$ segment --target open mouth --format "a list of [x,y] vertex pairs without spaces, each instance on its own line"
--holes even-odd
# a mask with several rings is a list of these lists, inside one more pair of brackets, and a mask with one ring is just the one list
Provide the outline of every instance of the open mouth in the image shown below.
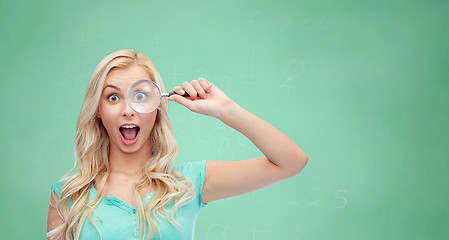
[[129,124],[125,124],[127,125],[123,125],[119,128],[122,137],[122,141],[127,145],[130,145],[136,142],[137,141],[137,137],[140,129],[137,125]]

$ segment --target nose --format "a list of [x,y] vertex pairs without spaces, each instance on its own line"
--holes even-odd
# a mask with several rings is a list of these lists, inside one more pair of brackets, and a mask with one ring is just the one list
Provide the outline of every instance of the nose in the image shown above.
[[133,116],[135,115],[135,111],[132,109],[126,101],[123,102],[122,112],[122,116]]

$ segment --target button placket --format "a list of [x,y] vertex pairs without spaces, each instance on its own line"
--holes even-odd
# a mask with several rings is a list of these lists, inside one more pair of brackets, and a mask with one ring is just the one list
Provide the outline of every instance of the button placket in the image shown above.
[[137,216],[135,215],[136,211],[135,209],[133,210],[134,216],[134,220],[133,224],[134,232],[134,236],[137,240],[139,236],[139,225],[137,220]]

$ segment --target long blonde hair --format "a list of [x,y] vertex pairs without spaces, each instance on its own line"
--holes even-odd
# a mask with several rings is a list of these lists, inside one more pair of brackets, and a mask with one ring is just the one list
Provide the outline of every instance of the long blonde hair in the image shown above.
[[[61,237],[65,239],[78,239],[84,222],[88,218],[95,227],[101,236],[101,232],[94,223],[91,216],[102,198],[106,181],[110,172],[108,157],[110,145],[108,135],[101,121],[97,116],[98,106],[106,76],[113,68],[125,68],[133,64],[140,66],[148,72],[152,80],[165,92],[165,87],[161,77],[153,62],[142,53],[137,53],[131,49],[123,49],[112,53],[105,57],[97,66],[92,75],[77,124],[76,137],[74,147],[75,159],[75,165],[61,181],[66,181],[61,190],[56,208],[64,221],[63,224],[48,233],[49,237]],[[152,156],[146,162],[143,170],[144,176],[135,186],[134,191],[137,214],[140,224],[140,240],[146,235],[150,238],[160,231],[155,220],[161,217],[167,220],[179,230],[174,217],[178,209],[192,200],[194,195],[193,184],[180,173],[174,170],[173,165],[178,153],[178,149],[168,116],[168,104],[166,100],[161,102],[151,135]],[[144,209],[139,191],[144,185],[149,183],[156,187],[155,195]],[[88,197],[90,188],[93,183],[98,190],[93,200],[89,202]],[[166,207],[173,202],[173,206],[169,215]],[[70,201],[73,201],[73,206],[69,208]],[[79,170],[75,171],[78,166]]]

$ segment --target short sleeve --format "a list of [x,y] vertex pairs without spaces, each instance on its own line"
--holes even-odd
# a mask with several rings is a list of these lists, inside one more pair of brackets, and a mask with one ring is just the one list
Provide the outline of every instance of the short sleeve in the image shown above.
[[62,179],[60,179],[58,180],[51,185],[51,190],[54,191],[57,195],[59,199],[60,197],[60,193],[62,188],[66,181]]
[[207,206],[201,202],[201,196],[205,178],[206,159],[201,161],[183,163],[175,167],[175,170],[181,173],[194,184],[195,188],[195,195],[197,196],[198,204],[202,207]]

